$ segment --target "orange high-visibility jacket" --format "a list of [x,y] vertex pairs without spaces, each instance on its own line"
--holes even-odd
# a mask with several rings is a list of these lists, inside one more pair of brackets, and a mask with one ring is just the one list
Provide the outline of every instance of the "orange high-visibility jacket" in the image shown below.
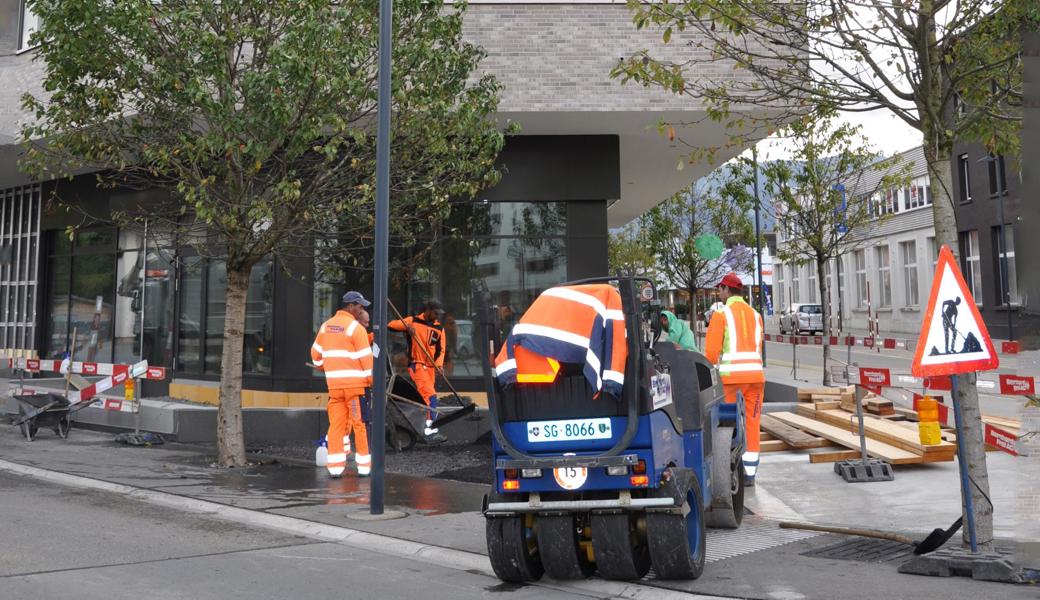
[[410,355],[409,362],[430,367],[443,367],[445,352],[445,340],[443,326],[439,321],[428,322],[421,315],[406,317],[402,319],[390,321],[387,329],[398,331],[407,331],[407,326],[411,325],[415,331],[415,335],[409,335],[410,341]]
[[365,388],[372,385],[373,356],[367,333],[364,328],[352,315],[343,310],[339,310],[330,319],[323,323],[311,348],[312,363],[324,371],[328,389],[347,389],[362,394]]
[[705,347],[705,354],[709,361],[717,365],[723,384],[760,383],[765,381],[762,359],[763,323],[761,315],[749,305],[739,295],[728,298],[725,306],[712,315],[706,336]]
[[[530,381],[552,381],[559,367],[553,361],[584,364],[583,373],[593,388],[619,397],[624,383],[625,364],[627,357],[627,337],[620,293],[613,286],[606,284],[583,285],[554,287],[542,292],[513,328],[496,360],[496,375],[501,385]],[[537,361],[537,355],[546,359]]]

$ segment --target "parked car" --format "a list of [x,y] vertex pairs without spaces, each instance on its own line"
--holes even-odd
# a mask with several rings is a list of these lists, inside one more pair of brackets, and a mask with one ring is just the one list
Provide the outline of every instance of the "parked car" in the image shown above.
[[818,304],[792,304],[790,308],[782,313],[779,318],[780,334],[799,334],[804,332],[811,335],[818,332],[823,334],[822,306]]

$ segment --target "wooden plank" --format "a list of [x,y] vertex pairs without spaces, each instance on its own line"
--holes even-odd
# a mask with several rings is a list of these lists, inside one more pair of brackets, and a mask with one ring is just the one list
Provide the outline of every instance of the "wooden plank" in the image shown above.
[[844,460],[853,460],[861,457],[861,452],[858,450],[854,450],[842,448],[833,448],[809,453],[809,459],[811,464],[828,463],[836,462]]
[[760,445],[760,453],[766,453],[777,452],[794,450],[795,448],[782,440],[776,439],[771,440],[762,441]]
[[814,406],[816,410],[821,410],[840,409],[841,400],[828,400],[826,401],[814,401]]
[[818,447],[818,438],[807,434],[795,427],[792,427],[773,418],[771,413],[761,415],[761,428],[767,431],[777,438],[783,441],[794,448],[807,448]]
[[[858,449],[860,442],[859,437],[841,428],[788,412],[776,412],[769,415],[787,424],[830,440],[842,446],[852,449]],[[867,438],[866,443],[868,455],[886,460],[892,464],[916,464],[924,461],[922,456],[890,445],[877,440]]]
[[766,441],[775,440],[778,438],[776,438],[769,433],[765,431],[760,431],[760,441]]
[[[947,455],[952,460],[957,448],[952,444],[946,442],[936,445],[921,445],[918,434],[901,425],[877,418],[864,416],[864,429],[867,437],[920,455],[931,454]],[[858,421],[855,416],[841,411],[816,411],[815,418],[822,422],[839,427],[851,433],[858,433]]]

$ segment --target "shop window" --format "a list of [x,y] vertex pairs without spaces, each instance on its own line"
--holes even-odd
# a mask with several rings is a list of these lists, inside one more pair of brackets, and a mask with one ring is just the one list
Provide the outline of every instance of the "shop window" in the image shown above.
[[[243,336],[243,373],[271,374],[273,315],[273,274],[271,260],[265,260],[254,266],[250,276],[250,284],[246,302],[245,326]],[[223,261],[210,261],[207,270],[205,347],[204,372],[220,375],[221,367],[226,309],[227,271]]]
[[177,369],[186,372],[202,372],[203,330],[202,324],[204,291],[203,282],[203,260],[198,257],[187,257],[181,260],[180,285],[180,312],[178,326]]

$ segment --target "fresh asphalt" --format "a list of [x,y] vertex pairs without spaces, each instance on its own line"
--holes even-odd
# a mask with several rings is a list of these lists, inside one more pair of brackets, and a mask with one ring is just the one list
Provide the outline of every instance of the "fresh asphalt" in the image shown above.
[[148,504],[109,493],[63,487],[0,471],[0,541],[0,598],[7,600],[101,600],[129,599],[170,600],[294,599],[308,598],[381,599],[487,598],[501,595],[512,600],[589,598],[584,594],[541,587],[510,587],[489,576],[243,525],[216,518]]

